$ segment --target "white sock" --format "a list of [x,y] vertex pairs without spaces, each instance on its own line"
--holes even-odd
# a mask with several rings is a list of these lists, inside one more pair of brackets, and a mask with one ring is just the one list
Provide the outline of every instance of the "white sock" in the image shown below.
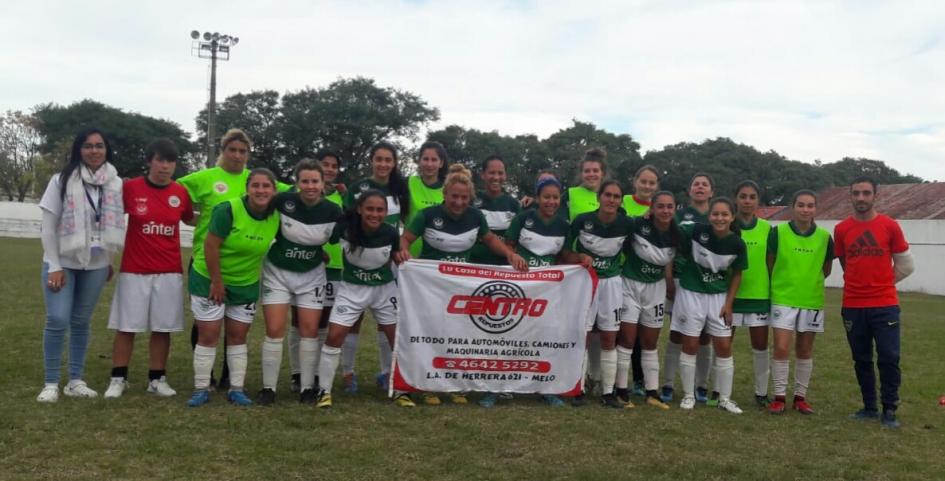
[[299,359],[299,343],[300,337],[298,329],[296,326],[290,326],[288,332],[288,347],[289,359],[291,374],[300,374]]
[[787,387],[789,371],[789,360],[780,360],[774,359],[771,368],[771,374],[774,396],[785,396]]
[[321,351],[321,359],[319,363],[319,379],[320,389],[327,393],[331,393],[333,381],[340,359],[342,351],[341,347],[335,347],[324,345]]
[[[582,372],[587,373],[588,369],[589,361],[589,353],[587,349],[585,349],[583,358],[582,367]],[[586,395],[588,392],[588,387],[586,383],[586,376],[582,376],[582,390]]]
[[357,352],[359,341],[359,333],[348,333],[344,340],[341,348],[342,358],[341,357],[342,374],[346,375],[354,372],[355,366],[355,359]]
[[722,358],[717,356],[715,359],[715,369],[716,373],[715,380],[715,386],[719,394],[719,400],[727,400],[731,397],[734,373],[734,362],[733,357]]
[[391,347],[385,333],[379,330],[377,333],[378,350],[379,354],[379,365],[380,373],[386,374],[391,372],[392,354]]
[[262,345],[261,354],[262,380],[263,388],[271,389],[275,391],[277,386],[279,373],[282,359],[283,343],[283,338],[271,338],[266,336]]
[[753,355],[753,364],[755,384],[755,394],[759,396],[766,396],[768,391],[768,385],[770,368],[769,363],[768,350],[758,350],[752,349]]
[[674,385],[677,369],[679,365],[681,350],[681,344],[667,340],[664,358],[663,369],[663,385],[670,387]]
[[807,391],[812,373],[813,363],[813,359],[796,359],[795,368],[795,380],[794,397],[806,397]]
[[194,349],[193,354],[194,386],[195,390],[206,390],[209,388],[211,373],[215,360],[216,352],[216,348],[204,346],[197,344]]
[[655,350],[641,350],[641,365],[644,375],[645,390],[649,391],[654,391],[659,389],[659,364],[658,351],[654,349]]
[[602,393],[605,395],[613,392],[617,369],[617,361],[618,355],[616,349],[611,349],[609,350],[601,350],[600,360],[601,372]]
[[602,380],[601,350],[600,337],[600,333],[589,333],[588,358],[588,376],[591,380],[598,381]]
[[239,345],[233,345],[227,346],[227,361],[230,371],[230,391],[242,391],[244,387],[245,378],[247,370],[248,358],[248,351],[246,343]]
[[627,389],[631,359],[633,351],[632,348],[628,348],[618,345],[616,348],[616,374],[615,387],[619,389]]
[[700,345],[696,356],[696,364],[695,385],[698,387],[708,388],[708,384],[710,372],[712,365],[713,351],[712,344]]
[[327,335],[328,329],[327,328],[323,329],[319,329],[317,334],[318,336],[317,340],[318,342],[318,353],[319,353],[316,357],[315,369],[314,371],[317,375],[320,359],[320,353],[322,348],[324,344],[325,339],[327,339]]
[[300,386],[301,390],[309,389],[313,389],[316,365],[319,355],[319,343],[317,338],[306,338],[304,337],[300,339],[300,347],[299,354],[301,374],[300,379]]
[[696,359],[697,355],[691,355],[681,351],[678,358],[678,364],[682,388],[685,396],[693,396],[694,394]]

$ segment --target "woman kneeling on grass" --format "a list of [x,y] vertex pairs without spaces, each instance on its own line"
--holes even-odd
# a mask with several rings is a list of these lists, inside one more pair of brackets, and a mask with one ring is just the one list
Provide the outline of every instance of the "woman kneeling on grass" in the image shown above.
[[680,252],[686,260],[680,274],[680,288],[676,295],[672,317],[672,329],[683,335],[682,351],[679,357],[679,367],[684,393],[680,408],[686,410],[692,410],[696,401],[694,394],[695,388],[696,355],[698,351],[700,334],[705,330],[711,337],[716,354],[715,367],[716,383],[720,394],[718,408],[734,414],[739,414],[743,411],[730,398],[732,389],[734,365],[731,348],[733,302],[740,284],[742,271],[747,268],[746,246],[737,233],[734,204],[728,198],[716,198],[710,202],[709,225],[695,223],[682,226],[683,237]]
[[[321,392],[317,405],[320,409],[332,406],[332,384],[340,360],[342,344],[351,328],[359,320],[366,309],[370,308],[378,327],[386,336],[385,342],[393,349],[397,317],[397,287],[391,266],[393,257],[400,247],[397,229],[384,221],[388,211],[386,197],[383,192],[373,189],[361,193],[354,206],[345,213],[345,221],[335,233],[340,236],[344,263],[342,276],[329,324],[329,329],[319,364],[319,380]],[[414,403],[406,393],[395,392],[394,400],[397,405],[403,407],[413,407]]]
[[645,389],[645,401],[647,405],[666,410],[670,407],[659,399],[659,364],[657,343],[663,323],[666,288],[666,274],[671,268],[672,262],[681,240],[681,233],[674,219],[676,206],[673,194],[665,191],[652,195],[649,216],[632,218],[631,231],[624,245],[625,260],[622,272],[622,305],[617,350],[616,395],[628,407],[632,407],[628,385],[629,370],[635,342],[639,340]]
[[771,369],[775,398],[768,407],[769,413],[778,414],[785,412],[785,398],[788,379],[790,347],[796,331],[795,351],[796,357],[793,408],[803,414],[813,414],[814,410],[805,399],[813,367],[812,358],[813,344],[816,333],[824,331],[824,279],[830,275],[833,257],[833,242],[829,232],[815,224],[813,220],[816,214],[816,195],[810,190],[800,190],[794,196],[791,204],[792,218],[790,222],[781,224],[771,230],[768,240],[768,264],[771,275],[771,298],[772,306],[771,321],[774,337],[774,355]]
[[323,197],[324,177],[322,167],[314,159],[302,159],[295,168],[296,191],[277,194],[272,203],[274,209],[279,213],[280,227],[275,241],[270,248],[263,267],[263,287],[262,300],[266,329],[266,336],[262,346],[262,365],[263,387],[259,394],[258,403],[269,406],[275,402],[278,377],[281,365],[283,340],[287,329],[290,307],[294,307],[300,336],[298,351],[300,371],[300,403],[315,404],[317,396],[313,386],[320,350],[318,332],[325,295],[326,273],[322,247],[328,243],[342,214],[341,208]]
[[[412,243],[419,238],[423,239],[420,258],[448,262],[467,263],[475,243],[479,240],[495,253],[504,257],[513,268],[523,272],[529,270],[526,261],[489,230],[487,222],[482,212],[471,206],[474,190],[470,171],[460,164],[452,164],[444,184],[444,200],[443,204],[423,209],[409,224],[401,237],[400,249],[395,258],[399,264],[411,258],[409,250]],[[440,399],[436,394],[426,393],[424,397],[425,405],[440,405]],[[451,393],[451,401],[456,404],[467,404],[466,393]]]
[[194,259],[189,275],[188,289],[191,295],[191,308],[198,327],[198,340],[193,359],[195,391],[187,404],[191,407],[202,406],[209,401],[210,374],[214,362],[221,329],[225,328],[225,335],[228,343],[227,362],[230,367],[230,389],[227,396],[231,403],[242,406],[252,405],[252,401],[245,394],[244,385],[247,362],[246,338],[255,314],[259,290],[259,279],[263,260],[279,229],[281,216],[269,206],[275,194],[276,179],[269,169],[257,168],[250,172],[247,179],[247,196],[223,202],[214,208],[203,251]]

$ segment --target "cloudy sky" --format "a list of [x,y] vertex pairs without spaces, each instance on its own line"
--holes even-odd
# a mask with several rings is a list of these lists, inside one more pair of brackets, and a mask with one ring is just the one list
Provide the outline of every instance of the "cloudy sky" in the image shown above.
[[940,2],[820,1],[628,1],[624,2],[510,1],[271,2],[247,1],[212,2],[167,0],[159,2],[18,2],[7,4],[0,20],[0,109],[28,109],[41,102],[70,103],[84,98],[174,121],[192,133],[195,115],[207,100],[208,62],[191,56],[190,30],[215,31],[240,37],[231,59],[218,69],[218,98],[255,89],[295,90],[308,86],[322,86],[339,77],[365,76],[380,84],[414,92],[442,111],[441,125],[454,124],[507,134],[530,133],[546,136],[578,119],[634,136],[646,151],[674,143],[723,136],[801,161],[835,161],[846,155],[882,159],[898,170],[945,181],[945,9]]

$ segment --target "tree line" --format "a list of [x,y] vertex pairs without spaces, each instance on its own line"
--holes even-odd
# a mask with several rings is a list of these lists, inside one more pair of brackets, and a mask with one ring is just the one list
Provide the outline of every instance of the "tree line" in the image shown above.
[[[490,155],[499,155],[506,160],[510,190],[521,195],[532,191],[536,174],[543,169],[554,169],[566,184],[576,182],[579,161],[587,148],[600,147],[607,151],[607,173],[629,189],[631,177],[641,166],[652,163],[662,174],[661,187],[683,196],[692,175],[703,171],[715,177],[717,194],[729,194],[740,180],[753,179],[761,186],[763,203],[770,205],[783,204],[794,191],[803,188],[818,190],[835,185],[845,185],[859,175],[870,174],[883,184],[923,182],[922,178],[898,172],[880,160],[847,157],[828,163],[791,160],[773,150],[764,151],[723,137],[675,144],[641,154],[640,145],[630,134],[609,132],[591,123],[573,120],[571,125],[543,138],[531,134],[510,136],[453,125],[430,131],[429,126],[440,119],[440,111],[412,92],[377,86],[372,78],[339,79],[326,86],[285,92],[262,90],[228,96],[217,108],[216,130],[220,135],[230,128],[242,128],[254,141],[250,167],[267,167],[287,181],[295,162],[324,148],[338,153],[343,164],[342,182],[352,182],[369,174],[367,154],[372,144],[384,139],[400,147],[401,167],[410,171],[421,140],[437,140],[446,146],[450,162],[461,162],[476,173],[479,163]],[[9,201],[40,195],[50,177],[68,157],[72,138],[80,129],[94,125],[107,133],[115,151],[114,164],[123,177],[143,174],[143,151],[153,138],[168,137],[177,144],[185,161],[178,163],[178,175],[204,167],[203,146],[206,142],[206,108],[197,113],[195,139],[173,122],[115,108],[90,99],[63,106],[49,103],[36,106],[30,114],[10,110],[0,117],[0,188]]]

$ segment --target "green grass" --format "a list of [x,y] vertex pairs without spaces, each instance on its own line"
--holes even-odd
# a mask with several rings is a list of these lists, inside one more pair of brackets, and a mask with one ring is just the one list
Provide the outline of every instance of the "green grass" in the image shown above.
[[[945,385],[942,350],[945,345],[945,303],[939,296],[903,295],[903,383],[900,417],[905,426],[897,433],[881,429],[878,423],[854,423],[845,417],[859,407],[859,395],[838,314],[839,291],[828,291],[828,331],[817,340],[810,398],[819,414],[808,417],[790,413],[777,418],[752,409],[751,355],[745,334],[736,339],[736,398],[748,410],[740,417],[699,406],[694,412],[658,411],[641,406],[629,412],[596,407],[549,409],[524,396],[487,411],[474,405],[396,409],[372,387],[376,356],[373,326],[365,326],[358,363],[362,395],[335,394],[335,407],[328,412],[300,406],[282,385],[280,402],[273,408],[234,408],[217,396],[203,409],[184,407],[192,377],[188,334],[174,335],[168,378],[181,394],[167,401],[145,395],[147,339],[139,339],[131,366],[132,389],[120,401],[62,399],[54,406],[34,402],[42,384],[42,332],[44,312],[39,284],[40,246],[37,240],[2,239],[0,354],[0,479],[327,479],[544,479],[943,479],[945,471],[945,410],[935,404]],[[95,314],[85,376],[92,387],[103,393],[110,373],[111,333],[105,328],[112,285],[107,286]],[[259,351],[263,328],[252,329],[247,386],[254,392],[260,384]]]

